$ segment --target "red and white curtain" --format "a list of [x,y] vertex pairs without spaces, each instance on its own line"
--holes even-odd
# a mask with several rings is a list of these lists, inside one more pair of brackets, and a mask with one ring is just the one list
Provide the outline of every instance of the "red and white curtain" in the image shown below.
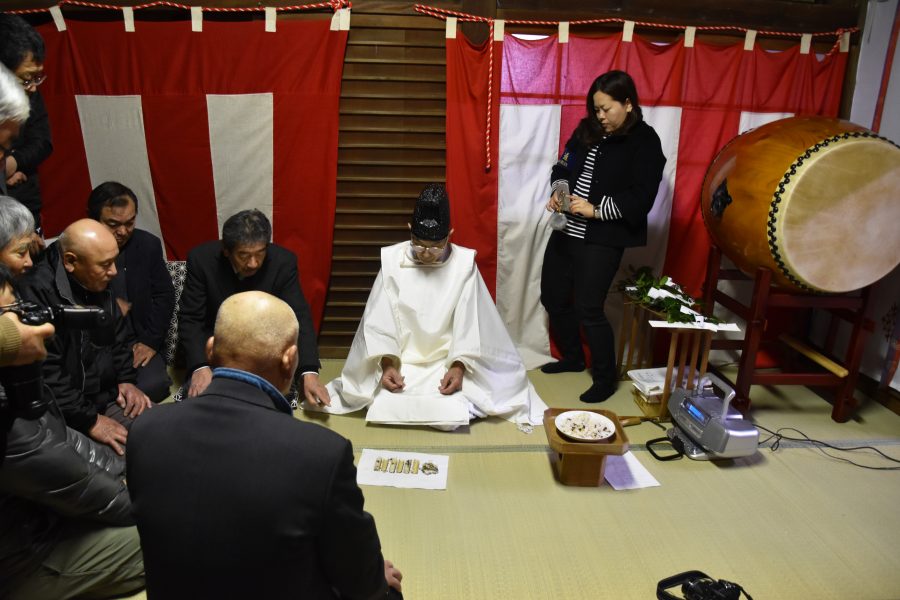
[[85,215],[87,197],[94,185],[113,179],[133,188],[139,200],[138,226],[161,237],[168,259],[183,260],[193,246],[218,238],[223,221],[239,210],[256,208],[267,214],[273,222],[274,241],[297,253],[304,292],[311,305],[316,323],[321,319],[330,271],[335,205],[339,91],[348,30],[333,27],[329,20],[280,20],[274,31],[268,31],[262,20],[234,22],[207,20],[200,31],[192,31],[191,20],[172,22],[137,21],[129,32],[119,19],[103,22],[68,19],[62,32],[51,22],[38,28],[47,45],[47,82],[41,89],[48,109],[55,151],[40,169],[46,234],[55,236],[72,221]]
[[[648,246],[626,251],[622,269],[647,265],[674,278],[695,296],[701,289],[710,242],[700,215],[700,189],[705,172],[720,148],[739,133],[777,119],[796,114],[837,116],[848,53],[837,48],[822,57],[810,52],[808,42],[777,52],[760,49],[749,36],[745,44],[721,46],[697,42],[653,43],[627,33],[598,38],[553,36],[529,41],[510,34],[476,48],[461,35],[454,37],[448,26],[447,53],[447,178],[457,243],[477,249],[478,264],[501,313],[529,368],[551,360],[545,312],[538,301],[543,250],[549,235],[545,205],[549,196],[549,171],[586,109],[586,93],[595,77],[613,68],[627,71],[635,80],[645,119],[659,133],[667,160],[663,181],[650,217]],[[609,305],[615,319],[616,302]]]

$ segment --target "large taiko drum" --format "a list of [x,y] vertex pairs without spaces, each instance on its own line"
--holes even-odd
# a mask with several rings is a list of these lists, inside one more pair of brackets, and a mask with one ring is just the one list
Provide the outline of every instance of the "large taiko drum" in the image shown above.
[[900,147],[857,125],[836,119],[795,117],[769,123],[735,138],[724,147],[708,170],[703,184],[701,202],[704,222],[716,244],[743,272],[752,275],[759,266],[772,270],[774,283],[797,291],[838,293],[859,289],[877,281],[900,264]]

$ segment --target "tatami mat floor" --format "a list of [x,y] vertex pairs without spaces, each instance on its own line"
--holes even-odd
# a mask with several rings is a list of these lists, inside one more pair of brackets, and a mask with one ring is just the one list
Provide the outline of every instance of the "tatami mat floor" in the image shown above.
[[[434,491],[365,487],[366,509],[376,517],[385,555],[404,572],[404,596],[409,599],[541,599],[586,598],[653,599],[658,580],[691,568],[743,585],[755,599],[842,598],[892,600],[900,598],[900,472],[863,469],[826,456],[804,445],[786,442],[776,451],[761,449],[755,456],[723,464],[688,461],[656,462],[642,444],[664,432],[649,422],[626,429],[634,454],[662,485],[641,490],[615,491],[609,486],[575,489],[555,481],[543,427],[525,435],[507,422],[491,419],[474,423],[464,432],[447,433],[421,428],[367,426],[362,415],[330,416],[298,414],[298,418],[315,421],[350,438],[357,452],[364,448],[388,448],[450,455],[448,490]],[[831,405],[804,387],[785,386],[773,389],[753,388],[753,420],[770,429],[793,426],[811,437],[841,446],[873,445],[892,457],[900,458],[900,418],[875,402],[865,401],[852,421],[840,425],[830,420]],[[590,383],[587,373],[549,376],[534,371],[529,376],[550,407],[579,407],[578,395]],[[622,415],[640,414],[625,383],[602,407]],[[895,466],[869,452],[839,453],[868,466]],[[323,380],[337,376],[343,361],[324,361]]]

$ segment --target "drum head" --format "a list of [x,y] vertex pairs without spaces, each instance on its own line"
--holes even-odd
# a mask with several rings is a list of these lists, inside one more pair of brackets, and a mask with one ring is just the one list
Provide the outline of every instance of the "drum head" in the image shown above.
[[859,289],[877,281],[900,264],[900,148],[868,132],[853,132],[827,139],[802,154],[781,181],[770,208],[768,229],[769,245],[776,263],[796,285],[819,291],[838,293]]

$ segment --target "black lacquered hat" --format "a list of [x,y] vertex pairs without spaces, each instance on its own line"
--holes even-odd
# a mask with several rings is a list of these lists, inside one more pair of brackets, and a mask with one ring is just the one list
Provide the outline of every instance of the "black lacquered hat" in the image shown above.
[[449,236],[450,224],[449,197],[443,184],[429,184],[421,193],[416,202],[411,225],[411,233],[420,240],[433,241],[441,240]]

